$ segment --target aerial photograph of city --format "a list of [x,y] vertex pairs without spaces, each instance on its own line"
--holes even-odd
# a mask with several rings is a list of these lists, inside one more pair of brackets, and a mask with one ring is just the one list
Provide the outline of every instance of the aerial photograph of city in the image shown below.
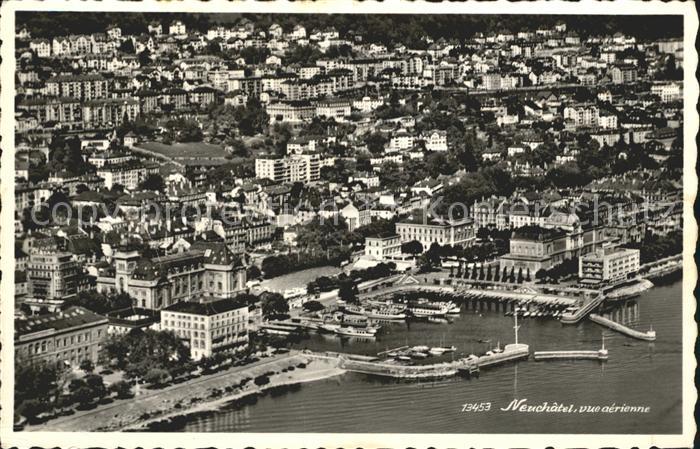
[[683,419],[683,165],[684,23],[682,15],[282,14],[16,11],[14,22],[14,257],[14,293],[14,432],[235,432],[356,433],[681,434]]

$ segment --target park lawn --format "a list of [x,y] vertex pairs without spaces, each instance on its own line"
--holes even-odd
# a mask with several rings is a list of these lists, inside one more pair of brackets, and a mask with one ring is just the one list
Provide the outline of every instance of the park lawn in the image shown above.
[[176,159],[183,158],[223,158],[228,154],[222,146],[200,142],[174,143],[169,145],[158,142],[147,142],[136,145],[146,150],[162,154],[167,157]]

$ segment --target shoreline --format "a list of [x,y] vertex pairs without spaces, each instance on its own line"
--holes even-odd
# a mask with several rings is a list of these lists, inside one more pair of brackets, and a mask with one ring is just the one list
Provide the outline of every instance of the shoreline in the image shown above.
[[[116,431],[148,420],[160,418],[175,411],[181,413],[210,402],[239,393],[256,392],[259,388],[251,381],[258,376],[267,375],[270,380],[269,384],[262,387],[274,386],[280,383],[315,378],[317,373],[333,368],[337,368],[337,364],[332,364],[328,361],[318,360],[305,356],[297,351],[261,361],[245,368],[233,368],[192,379],[184,383],[171,385],[159,390],[144,389],[144,394],[137,394],[129,399],[115,401],[110,404],[85,411],[81,411],[36,425],[27,427],[23,431]],[[299,368],[298,364],[306,364],[305,368]],[[293,365],[296,369],[288,370]]]
[[258,387],[253,384],[249,384],[241,391],[208,401],[204,401],[188,408],[157,416],[152,417],[116,428],[104,429],[110,431],[150,431],[147,426],[155,424],[160,424],[167,425],[166,421],[171,421],[180,418],[185,418],[202,413],[213,412],[217,412],[222,408],[234,402],[255,396],[260,396],[270,390],[281,387],[286,387],[323,380],[342,375],[348,371],[336,366],[312,371],[307,375],[296,376],[297,371],[291,374],[287,373],[287,378],[276,381],[273,377],[278,377],[282,374],[271,376],[271,383]]

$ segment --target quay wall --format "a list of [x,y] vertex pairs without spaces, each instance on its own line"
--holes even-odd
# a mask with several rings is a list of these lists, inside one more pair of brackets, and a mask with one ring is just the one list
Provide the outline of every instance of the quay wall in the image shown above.
[[410,292],[427,292],[448,294],[459,298],[472,299],[495,300],[502,301],[530,302],[545,305],[551,305],[555,304],[565,306],[574,305],[578,300],[574,298],[545,294],[529,291],[492,290],[472,288],[465,286],[441,285],[417,284],[402,284],[398,285],[393,285],[380,289],[361,292],[359,296],[360,299],[368,299],[393,293]]

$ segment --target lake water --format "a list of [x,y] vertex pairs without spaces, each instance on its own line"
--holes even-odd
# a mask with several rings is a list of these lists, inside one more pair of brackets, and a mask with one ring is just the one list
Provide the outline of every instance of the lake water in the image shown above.
[[[631,327],[646,331],[652,323],[658,339],[653,343],[627,338],[588,321],[568,326],[551,319],[521,319],[520,342],[530,344],[530,351],[560,349],[599,349],[603,334],[610,353],[608,362],[588,361],[523,361],[482,371],[480,377],[468,380],[459,377],[429,382],[411,382],[380,379],[353,373],[301,386],[298,390],[273,397],[267,394],[254,403],[196,417],[177,430],[194,432],[314,432],[473,433],[679,433],[681,429],[681,282],[655,287],[627,304],[624,315]],[[312,336],[300,345],[316,350],[333,350],[368,354],[403,345],[455,345],[458,349],[455,357],[473,352],[482,353],[500,341],[501,345],[513,342],[513,317],[503,317],[502,312],[464,310],[451,324],[404,323],[387,326],[382,335],[372,342],[342,341],[334,337]],[[536,405],[542,402],[598,406],[621,405],[650,406],[650,413],[521,413],[500,411],[514,399],[527,399],[529,404]],[[462,404],[491,402],[491,410],[482,412],[462,412]],[[621,319],[619,310],[614,318]],[[492,343],[478,343],[488,339]]]

